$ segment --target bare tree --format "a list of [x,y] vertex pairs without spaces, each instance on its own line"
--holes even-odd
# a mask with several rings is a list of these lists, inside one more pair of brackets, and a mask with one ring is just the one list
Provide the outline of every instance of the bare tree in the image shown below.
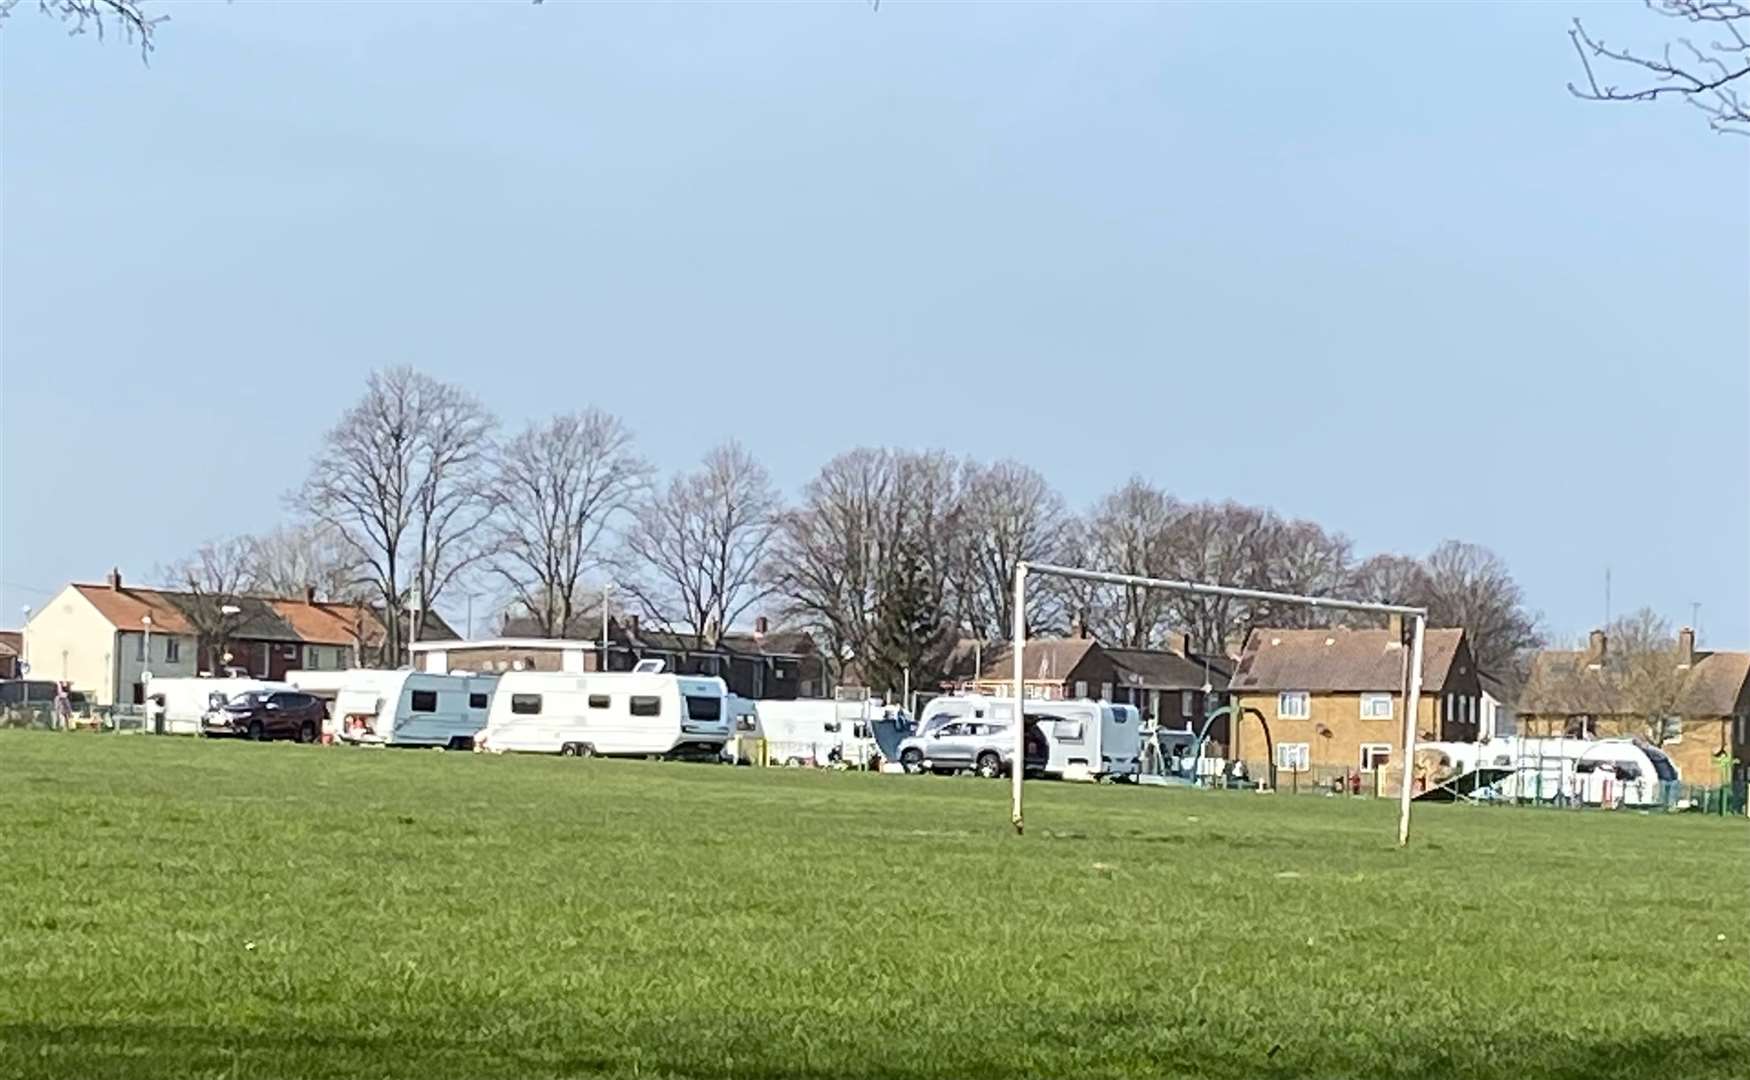
[[284,597],[300,596],[306,588],[313,589],[319,601],[353,600],[363,568],[358,554],[346,541],[338,529],[325,522],[283,524],[261,535],[246,538],[247,548],[246,588],[255,592]]
[[[801,505],[782,515],[773,551],[771,582],[790,619],[817,636],[835,667],[852,658],[869,659],[882,597],[898,573],[907,578],[907,587],[947,614],[955,602],[953,580],[964,535],[955,461],[942,453],[914,453],[862,448],[834,457],[805,488]],[[916,623],[916,612],[908,612],[906,622]],[[907,559],[896,557],[906,544]]]
[[165,594],[196,632],[196,650],[207,670],[220,671],[227,646],[246,616],[244,607],[251,562],[250,543],[245,537],[205,542],[190,556],[161,571],[159,575],[174,591]]
[[1612,622],[1605,630],[1608,643],[1604,670],[1612,691],[1617,719],[1631,729],[1625,733],[1638,735],[1657,746],[1668,742],[1679,733],[1681,699],[1690,673],[1690,657],[1678,655],[1677,640],[1669,623],[1649,608],[1642,608]]
[[[1706,114],[1710,128],[1721,133],[1750,134],[1750,105],[1741,94],[1750,84],[1750,5],[1730,0],[1647,0],[1647,7],[1660,16],[1686,23],[1705,34],[1700,40],[1686,34],[1650,53],[1611,47],[1590,33],[1577,18],[1569,34],[1583,67],[1585,85],[1567,84],[1571,93],[1586,100],[1645,102],[1670,97],[1682,100]],[[1610,70],[1626,73],[1637,81],[1626,89],[1610,81]]]
[[[1169,550],[1173,578],[1255,588],[1267,587],[1267,563],[1278,520],[1266,510],[1233,502],[1196,504],[1186,507],[1174,522]],[[1184,595],[1171,598],[1171,613],[1186,633],[1190,646],[1196,650],[1221,655],[1238,649],[1252,626],[1268,614],[1252,602],[1225,596]]]
[[626,585],[651,616],[665,623],[677,621],[713,646],[732,625],[771,591],[770,579],[763,571],[781,503],[766,470],[738,443],[731,441],[708,451],[698,471],[672,478],[666,489],[643,500],[625,537]]
[[[1012,628],[1014,571],[1020,561],[1047,561],[1060,556],[1070,535],[1070,519],[1063,499],[1037,470],[1014,461],[1001,461],[986,468],[969,461],[964,467],[963,498],[966,542],[963,549],[965,560],[958,588],[964,625],[981,640],[1004,638]],[[1028,624],[1039,625],[1056,615],[1052,589],[1029,589]]]
[[[144,61],[155,48],[155,33],[158,25],[169,20],[169,15],[148,15],[143,0],[36,0],[36,5],[43,14],[60,19],[69,29],[70,35],[79,35],[94,30],[100,41],[104,39],[107,28],[112,25],[119,27],[130,44],[138,44]],[[0,23],[9,16],[21,0],[0,0]]]
[[594,408],[554,417],[543,424],[530,424],[498,453],[495,478],[500,503],[490,532],[495,553],[491,571],[508,586],[513,603],[530,613],[546,636],[562,636],[581,609],[580,593],[585,577],[606,557],[602,547],[605,534],[625,515],[647,483],[650,467],[635,451],[633,435],[618,418]]
[[[1084,521],[1076,525],[1069,556],[1074,563],[1124,574],[1153,577],[1169,577],[1173,569],[1170,542],[1183,508],[1168,494],[1137,476],[1096,503]],[[1066,602],[1097,636],[1108,643],[1130,647],[1147,647],[1156,643],[1170,621],[1170,598],[1161,592],[1134,586],[1072,584],[1066,591]]]
[[1373,602],[1414,606],[1422,606],[1431,590],[1426,568],[1419,560],[1406,556],[1391,554],[1381,554],[1370,557],[1358,566],[1353,576],[1351,590],[1357,598]]
[[[408,642],[417,638],[422,613],[436,604],[448,584],[482,555],[483,523],[493,507],[483,474],[495,421],[476,400],[463,391],[405,366],[372,373],[364,397],[347,411],[327,438],[294,502],[314,520],[332,526],[359,555],[383,607],[385,659],[398,664]],[[405,612],[411,597],[418,607],[411,627],[405,624]]]
[[1527,653],[1541,643],[1535,617],[1524,609],[1522,592],[1503,561],[1489,549],[1457,541],[1446,541],[1426,559],[1427,592],[1419,605],[1428,607],[1430,626],[1464,628],[1478,667],[1515,685],[1522,680]]
[[[1284,520],[1264,511],[1255,575],[1260,587],[1268,590],[1314,596],[1332,596],[1344,590],[1353,577],[1352,544],[1343,534],[1328,532],[1315,523],[1302,520]],[[1298,604],[1273,607],[1262,604],[1253,606],[1254,619],[1268,619],[1271,625],[1294,628],[1329,625],[1333,612]]]

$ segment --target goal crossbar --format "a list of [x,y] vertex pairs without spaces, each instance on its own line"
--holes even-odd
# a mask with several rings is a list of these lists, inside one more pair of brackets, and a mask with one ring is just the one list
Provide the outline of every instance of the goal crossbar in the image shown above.
[[1014,577],[1012,654],[1015,732],[1012,764],[1012,823],[1018,834],[1023,831],[1023,782],[1025,770],[1025,702],[1026,586],[1028,575],[1033,574],[1199,595],[1213,595],[1298,605],[1316,609],[1335,609],[1410,616],[1413,621],[1403,733],[1403,755],[1397,840],[1400,847],[1408,843],[1412,794],[1413,762],[1422,679],[1422,663],[1427,609],[1422,607],[1307,595],[1115,573],[1042,563],[1019,562]]

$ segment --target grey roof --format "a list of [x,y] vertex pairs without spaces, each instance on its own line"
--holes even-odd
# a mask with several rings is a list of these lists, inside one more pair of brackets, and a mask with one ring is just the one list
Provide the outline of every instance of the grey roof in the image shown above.
[[1188,656],[1164,650],[1103,647],[1104,651],[1121,668],[1137,677],[1135,681],[1126,680],[1128,685],[1165,689],[1201,689],[1206,679],[1214,689],[1227,689],[1233,663],[1224,658],[1194,654]]
[[[1251,633],[1229,686],[1236,691],[1266,691],[1351,692],[1374,691],[1393,692],[1401,690],[1408,650],[1390,630],[1333,628],[1308,630],[1258,629]],[[1444,686],[1463,641],[1462,629],[1428,629],[1424,636],[1423,685],[1430,690]]]

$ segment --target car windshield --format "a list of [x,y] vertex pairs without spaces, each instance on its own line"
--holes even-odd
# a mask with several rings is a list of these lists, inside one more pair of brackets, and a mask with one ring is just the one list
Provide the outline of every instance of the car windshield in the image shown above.
[[231,707],[245,708],[254,707],[265,703],[270,695],[266,692],[256,691],[250,691],[236,694],[230,701]]

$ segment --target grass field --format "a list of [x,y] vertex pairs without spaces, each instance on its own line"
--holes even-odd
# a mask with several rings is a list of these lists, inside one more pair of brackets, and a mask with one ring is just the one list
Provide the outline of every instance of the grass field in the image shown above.
[[345,750],[108,736],[0,733],[0,1076],[33,1078],[662,1076],[832,1078],[1206,1076],[1210,1077],[1750,1077],[1750,826],[1741,821],[1445,807],[1421,811],[1413,851],[1391,847],[1393,807],[1369,801],[1034,784],[1028,836],[1009,835],[1003,786],[991,782],[662,764]]

